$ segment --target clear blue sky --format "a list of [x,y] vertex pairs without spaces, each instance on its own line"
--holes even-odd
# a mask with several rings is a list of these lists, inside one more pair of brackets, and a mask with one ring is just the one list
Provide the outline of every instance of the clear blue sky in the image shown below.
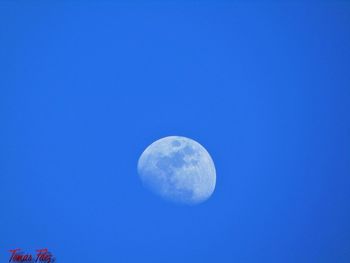
[[[142,2],[122,3],[85,1],[46,3],[38,1],[1,1],[0,9],[0,262],[8,262],[8,250],[19,247],[31,252],[44,246],[53,252],[59,263],[83,262],[178,263],[217,262],[316,263],[350,263],[350,3],[322,3],[234,2]],[[153,195],[143,188],[137,174],[137,161],[144,148],[155,140],[168,135],[180,135],[192,138],[204,145],[213,157],[217,171],[217,187],[211,199],[196,207],[175,206]]]

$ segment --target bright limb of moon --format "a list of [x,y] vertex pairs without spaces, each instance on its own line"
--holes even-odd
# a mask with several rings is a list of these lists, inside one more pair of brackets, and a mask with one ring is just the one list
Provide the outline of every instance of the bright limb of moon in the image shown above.
[[185,137],[177,136],[168,136],[154,142],[145,149],[138,161],[138,173],[144,185],[153,192],[165,199],[178,203],[191,205],[200,203],[208,199],[214,191],[216,183],[216,172],[213,160],[204,147],[194,140]]

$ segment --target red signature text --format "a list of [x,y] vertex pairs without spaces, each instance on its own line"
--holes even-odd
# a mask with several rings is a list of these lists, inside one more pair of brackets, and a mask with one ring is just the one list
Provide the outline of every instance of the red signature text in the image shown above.
[[47,248],[40,249],[36,250],[36,255],[22,253],[21,249],[17,248],[18,249],[10,250],[9,251],[11,254],[9,261],[10,262],[44,262],[49,263],[54,262],[54,260],[51,253],[49,252]]

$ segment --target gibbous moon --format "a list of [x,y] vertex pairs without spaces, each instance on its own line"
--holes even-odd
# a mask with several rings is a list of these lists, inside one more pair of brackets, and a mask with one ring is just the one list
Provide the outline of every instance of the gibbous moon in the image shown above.
[[215,188],[216,180],[216,170],[212,159],[204,147],[194,140],[185,137],[175,136],[170,136],[158,140],[154,142],[145,149],[138,161],[138,171],[140,178],[144,185],[154,193],[165,199],[176,203],[192,205],[200,203],[208,199],[212,194]]

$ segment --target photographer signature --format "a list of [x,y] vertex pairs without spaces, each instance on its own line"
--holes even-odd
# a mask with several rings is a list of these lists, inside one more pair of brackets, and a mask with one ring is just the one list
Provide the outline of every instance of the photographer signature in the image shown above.
[[8,251],[11,253],[10,257],[9,262],[44,262],[48,263],[55,262],[55,258],[52,255],[47,248],[40,249],[36,250],[36,255],[33,255],[29,253],[25,253],[19,248],[11,250]]

